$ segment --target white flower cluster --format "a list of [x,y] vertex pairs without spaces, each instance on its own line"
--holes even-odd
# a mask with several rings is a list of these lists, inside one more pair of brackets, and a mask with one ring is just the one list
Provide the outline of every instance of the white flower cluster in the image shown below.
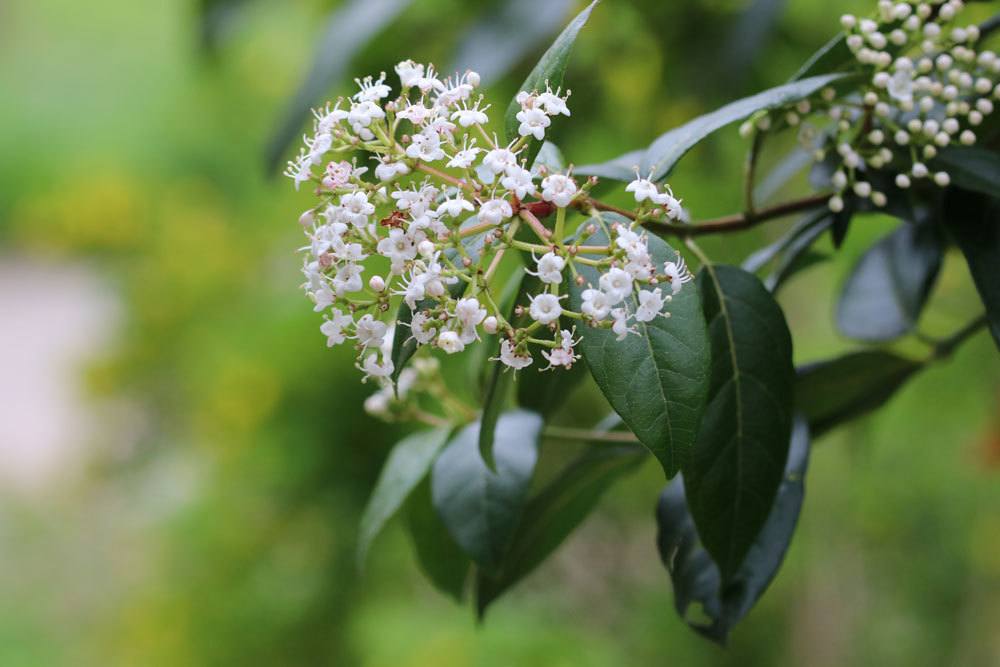
[[[960,26],[955,23],[964,6],[963,0],[895,2],[880,0],[876,19],[842,15],[847,44],[868,77],[860,92],[841,97],[833,88],[824,89],[818,99],[801,101],[793,108],[784,110],[780,119],[789,125],[800,125],[802,115],[823,110],[834,123],[825,133],[804,122],[799,136],[803,144],[815,151],[817,161],[825,159],[825,151],[814,143],[828,133],[839,157],[839,165],[831,180],[838,192],[829,201],[830,210],[840,212],[845,206],[844,194],[849,191],[881,208],[888,202],[885,193],[878,190],[864,172],[892,166],[897,173],[895,183],[898,188],[909,188],[915,179],[929,179],[942,188],[951,182],[947,171],[933,172],[927,163],[937,156],[939,150],[953,144],[972,145],[977,141],[976,128],[994,111],[994,99],[1000,98],[997,76],[1000,71],[1000,58],[992,51],[976,51],[979,29],[974,25]],[[767,130],[771,123],[771,117],[757,118],[756,129]],[[756,125],[744,124],[742,131],[749,135]]]
[[[527,164],[521,155],[530,141],[543,139],[553,117],[571,114],[561,90],[523,91],[517,95],[520,138],[504,146],[487,131],[489,105],[475,94],[480,78],[474,71],[442,80],[432,67],[407,60],[395,66],[402,90],[395,96],[383,75],[358,80],[359,92],[315,112],[315,130],[286,172],[298,188],[307,183],[319,201],[299,218],[309,242],[304,248],[304,290],[325,319],[320,328],[330,347],[350,340],[359,354],[358,366],[367,377],[389,378],[394,372],[391,350],[386,343],[397,302],[405,304],[411,316],[397,334],[448,353],[460,352],[484,333],[500,335],[499,360],[516,370],[534,363],[529,345],[540,347],[549,367],[568,367],[576,360],[574,332],[559,325],[573,318],[583,325],[612,328],[622,338],[630,331],[629,321],[647,322],[661,315],[670,297],[659,288],[639,290],[641,284],[669,283],[675,293],[689,277],[682,265],[656,266],[637,224],[604,226],[605,245],[584,245],[599,229],[593,222],[571,237],[566,220],[569,207],[599,216],[588,196],[593,180],[579,185],[569,169],[563,174]],[[540,291],[516,309],[511,322],[498,307],[494,278],[505,253],[512,248],[536,259],[527,271],[539,279]],[[598,270],[599,285],[587,288],[583,313],[565,308],[565,274],[583,286],[577,264]],[[642,179],[630,187],[641,204],[646,198],[662,207],[650,215],[680,216],[680,202]]]

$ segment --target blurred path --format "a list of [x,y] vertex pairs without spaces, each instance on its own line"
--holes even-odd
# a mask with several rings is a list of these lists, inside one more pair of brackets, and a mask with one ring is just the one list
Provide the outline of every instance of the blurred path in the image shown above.
[[118,320],[118,304],[109,287],[101,282],[93,271],[84,266],[6,256],[0,258],[0,489],[34,494],[41,493],[77,471],[83,462],[83,449],[99,427],[93,413],[88,410],[79,375],[85,361],[108,343]]

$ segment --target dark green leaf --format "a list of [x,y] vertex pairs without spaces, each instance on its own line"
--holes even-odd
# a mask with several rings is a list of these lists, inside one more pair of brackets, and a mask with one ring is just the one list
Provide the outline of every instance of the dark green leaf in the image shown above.
[[[722,588],[719,570],[701,544],[684,495],[683,481],[678,479],[669,484],[661,495],[657,510],[658,532],[657,542],[661,557],[670,574],[673,585],[677,611],[698,633],[723,644],[733,628],[749,612],[773,579],[783,560],[793,535],[804,497],[804,482],[809,456],[809,431],[805,420],[799,417],[795,421],[783,477],[766,521],[736,573],[726,587]],[[688,612],[692,603],[700,604],[704,623]]]
[[496,81],[502,77],[521,61],[560,26],[571,4],[569,0],[550,0],[540,3],[536,0],[506,0],[496,8],[481,15],[472,26],[464,31],[451,67],[446,72],[473,70],[480,74],[484,83]]
[[790,250],[796,247],[797,242],[801,243],[803,239],[810,239],[806,247],[812,243],[819,234],[815,231],[817,227],[822,227],[824,221],[831,219],[831,214],[824,209],[810,214],[804,217],[798,222],[783,236],[771,244],[751,254],[742,264],[743,270],[753,273],[758,271],[777,257],[787,255]]
[[385,462],[374,490],[362,515],[357,553],[358,566],[362,566],[371,544],[387,522],[402,506],[409,494],[426,475],[434,459],[448,438],[449,428],[416,432],[395,445]]
[[951,189],[945,201],[945,222],[965,257],[981,299],[985,306],[991,332],[996,343],[1000,348],[1000,201],[955,189]]
[[953,184],[963,189],[995,197],[1000,197],[1000,154],[984,148],[952,146],[940,151],[934,162],[935,167],[947,171]]
[[549,172],[561,172],[565,171],[567,167],[565,158],[562,152],[558,146],[551,142],[545,141],[542,145],[535,158],[534,163],[531,168],[532,174],[538,177],[540,168],[544,167]]
[[607,488],[621,476],[636,469],[646,456],[643,448],[624,446],[602,446],[590,450],[576,459],[528,503],[523,518],[512,540],[511,548],[496,575],[480,572],[477,578],[477,608],[481,616],[489,604],[530,573],[562,544],[592,511]]
[[[668,307],[671,315],[646,323],[634,323],[640,335],[630,335],[620,342],[610,329],[583,326],[576,331],[581,338],[579,349],[599,388],[627,426],[659,460],[668,478],[673,476],[687,460],[703,410],[708,384],[709,352],[705,323],[697,290],[689,284],[676,295]],[[657,236],[649,236],[648,243],[654,263],[662,267],[666,261],[680,262],[678,253]],[[580,310],[583,287],[570,285],[570,303],[573,310]],[[580,267],[580,273],[589,284],[598,285],[598,274],[589,267]],[[608,243],[607,233],[599,232],[590,239],[597,245]],[[601,214],[606,223],[628,221],[613,214]],[[636,305],[634,300],[630,307],[634,312]]]
[[847,354],[836,358],[799,367],[795,387],[797,408],[807,417],[812,435],[817,437],[840,424],[854,419],[880,407],[916,372],[923,368],[921,363],[888,352],[877,350],[867,350]]
[[781,309],[756,277],[733,266],[705,265],[697,277],[711,342],[712,368],[708,402],[689,465],[683,469],[688,502],[703,543],[720,568],[724,584],[732,579],[766,520],[782,477],[791,431],[794,375],[791,338]]
[[842,74],[828,74],[788,83],[731,103],[715,111],[699,117],[660,136],[648,147],[641,164],[642,174],[651,173],[654,181],[665,178],[685,153],[712,133],[728,125],[744,119],[758,111],[782,106],[807,98],[824,87],[844,77]]
[[430,481],[428,477],[416,487],[407,502],[405,510],[407,525],[421,569],[438,589],[452,597],[457,601],[461,601],[472,564],[470,559],[454,541],[433,506]]
[[[600,0],[594,0],[572,20],[545,53],[520,87],[518,91],[544,91],[547,84],[555,90],[563,85],[565,72],[573,45],[580,31],[587,21],[594,7]],[[505,116],[505,130],[509,142],[518,137],[518,129],[519,123],[515,116],[520,110],[520,105],[512,99]],[[533,141],[528,144],[522,157],[531,165],[540,147],[539,143]]]
[[496,471],[496,465],[493,449],[498,421],[506,403],[508,391],[513,380],[514,372],[505,369],[505,365],[495,360],[492,364],[492,371],[486,386],[478,440],[479,453],[483,461],[491,471]]
[[575,169],[575,174],[583,176],[594,176],[607,179],[621,181],[632,181],[636,176],[635,170],[641,163],[645,153],[645,149],[638,149],[603,163],[580,166]]
[[310,108],[318,103],[326,90],[342,78],[354,55],[389,24],[409,5],[412,0],[349,0],[330,15],[310,70],[305,79],[296,92],[267,148],[266,163],[269,172],[273,172],[281,162],[283,154],[290,144],[301,135],[303,124],[308,117]]
[[792,78],[791,81],[796,81],[818,75],[827,74],[839,70],[846,64],[854,61],[854,57],[846,42],[846,36],[842,33],[838,33],[816,52],[815,52]]
[[518,410],[506,413],[499,418],[493,452],[496,463],[496,473],[486,466],[479,453],[479,424],[472,424],[460,431],[437,458],[432,471],[432,494],[435,507],[452,537],[472,559],[485,569],[494,570],[502,561],[521,516],[538,454],[539,439],[543,423],[541,416],[528,411]]
[[936,229],[931,223],[903,223],[898,228],[871,247],[856,264],[842,290],[837,307],[837,324],[842,333],[849,337],[870,342],[880,342],[893,340],[913,329],[926,302],[940,267],[944,249]]

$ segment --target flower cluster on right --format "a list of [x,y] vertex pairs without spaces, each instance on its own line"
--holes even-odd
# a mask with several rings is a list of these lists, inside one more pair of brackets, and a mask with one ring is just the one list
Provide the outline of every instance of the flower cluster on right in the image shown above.
[[[837,191],[828,202],[833,213],[843,210],[848,192],[879,207],[886,206],[887,196],[869,176],[870,171],[893,167],[896,188],[907,189],[918,179],[929,179],[942,188],[951,183],[949,173],[928,166],[941,149],[953,144],[972,145],[977,141],[976,129],[994,109],[994,99],[1000,99],[997,76],[1000,71],[1000,58],[992,51],[976,49],[980,29],[974,25],[958,26],[957,19],[965,6],[961,0],[926,2],[880,0],[876,18],[841,16],[847,45],[865,73],[866,81],[859,93],[854,85],[846,95],[832,87],[824,88],[815,99],[805,100],[745,123],[740,131],[745,135],[770,129],[776,122],[800,127],[800,142],[813,153],[817,161],[827,160],[832,148],[836,153],[832,184]],[[820,112],[832,122],[820,129],[802,118]]]

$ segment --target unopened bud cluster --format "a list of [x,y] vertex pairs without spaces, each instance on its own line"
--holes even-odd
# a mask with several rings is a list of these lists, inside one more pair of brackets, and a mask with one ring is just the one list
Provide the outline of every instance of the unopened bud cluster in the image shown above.
[[[943,188],[950,183],[949,173],[930,167],[940,150],[954,144],[969,146],[977,143],[976,129],[993,110],[1000,91],[997,84],[1000,60],[995,52],[975,49],[980,33],[976,25],[959,26],[956,20],[964,8],[962,0],[927,2],[881,0],[876,18],[841,16],[847,44],[866,77],[860,89],[852,85],[842,94],[834,88],[826,88],[817,96],[744,124],[742,133],[765,130],[777,122],[800,127],[800,141],[819,161],[826,160],[831,146],[838,158],[831,182],[838,192],[829,200],[829,208],[836,213],[844,209],[846,193],[870,201],[877,207],[885,206],[888,197],[873,184],[869,171],[890,168],[897,173],[895,187],[908,189],[916,179],[927,179]],[[820,129],[803,119],[811,114],[832,120]]]
[[[527,164],[522,156],[530,141],[542,141],[554,117],[569,116],[568,91],[545,89],[518,93],[518,138],[505,146],[487,131],[489,107],[476,92],[480,78],[474,71],[442,80],[432,67],[405,60],[396,66],[401,92],[395,96],[384,75],[358,80],[359,92],[315,112],[314,134],[305,137],[303,151],[286,172],[298,188],[307,183],[319,201],[299,218],[309,242],[304,246],[305,291],[324,320],[320,328],[330,347],[350,341],[358,352],[358,366],[367,377],[389,378],[394,370],[388,336],[397,335],[453,354],[480,339],[480,333],[498,334],[501,341],[497,358],[514,370],[534,363],[532,348],[539,348],[549,367],[569,367],[577,360],[574,324],[612,328],[621,339],[636,329],[630,322],[647,322],[667,314],[665,305],[690,277],[682,265],[654,262],[639,224],[605,224],[589,202],[590,181],[578,184],[569,168],[562,173]],[[519,306],[513,319],[499,308],[495,275],[505,256],[531,256],[527,272],[537,277],[540,288]],[[639,178],[632,186],[641,216],[675,218],[681,215],[680,200]],[[573,236],[565,226],[568,208],[580,209],[596,216]],[[570,280],[584,288],[581,313],[568,309],[566,288]],[[411,317],[393,334],[398,302],[410,309]],[[585,284],[578,266],[597,270],[598,284]],[[600,231],[601,245],[586,243]]]

